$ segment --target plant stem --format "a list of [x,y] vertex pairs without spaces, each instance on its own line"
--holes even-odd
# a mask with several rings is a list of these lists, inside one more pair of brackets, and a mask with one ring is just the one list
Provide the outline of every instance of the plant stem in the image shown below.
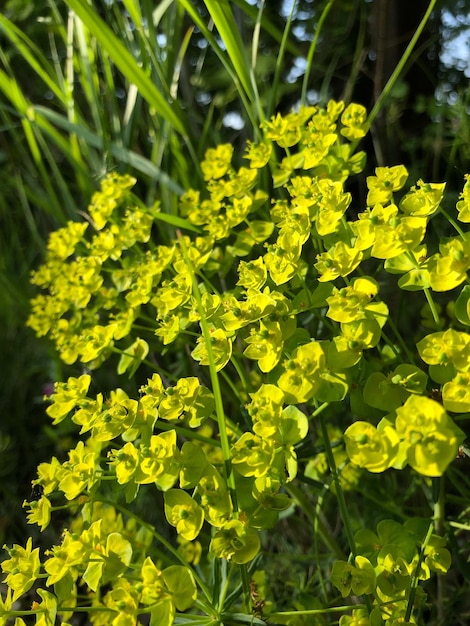
[[[320,426],[324,445],[330,471],[332,475],[335,486],[336,492],[341,518],[344,526],[350,549],[353,560],[357,555],[357,551],[352,527],[345,498],[336,464],[327,429],[324,415],[320,413],[319,418]],[[364,596],[365,603],[370,614],[372,608],[371,603],[368,596]]]
[[429,288],[424,288],[423,290],[430,309],[437,328],[438,330],[442,330],[442,326],[437,309],[431,294],[429,290]]
[[318,517],[314,508],[300,488],[292,484],[285,485],[285,487],[290,496],[295,500],[312,524],[324,543],[337,558],[343,560],[346,558],[341,548],[337,543],[321,520]]
[[[433,479],[433,490],[436,496],[434,504],[434,531],[440,536],[442,536],[444,530],[445,508],[445,478],[443,475],[442,477]],[[443,576],[437,576],[437,596],[436,601],[437,619],[437,623],[444,623],[444,603],[446,583],[446,578]]]
[[446,219],[453,227],[462,239],[463,240],[465,240],[465,234],[463,231],[454,219],[441,207],[439,207],[438,212],[443,215]]
[[413,609],[415,596],[419,581],[419,576],[424,555],[425,548],[430,540],[432,533],[434,529],[434,523],[435,522],[431,521],[425,538],[422,544],[419,549],[419,554],[418,559],[415,570],[410,589],[409,597],[404,621],[409,622],[411,618]]
[[211,336],[209,328],[202,303],[201,295],[193,266],[190,260],[184,239],[178,229],[177,235],[186,264],[192,280],[193,288],[193,294],[196,301],[198,310],[200,317],[200,324],[204,340],[208,355],[210,375],[215,404],[221,447],[224,461],[227,483],[231,494],[234,510],[238,510],[235,482],[231,464],[230,451],[230,447],[226,425],[226,421],[220,385],[212,349]]
[[[210,376],[211,380],[215,403],[216,413],[219,429],[219,434],[224,462],[227,483],[231,496],[235,515],[237,515],[238,509],[238,504],[235,481],[231,461],[230,450],[225,413],[223,403],[220,385],[211,343],[211,335],[202,303],[201,295],[193,266],[189,257],[185,242],[179,230],[177,230],[177,235],[185,262],[190,273],[193,287],[193,294],[195,298],[200,318],[200,324],[208,355]],[[249,580],[246,565],[241,564],[240,571],[245,601],[249,610],[251,603],[250,599]]]
[[320,413],[319,419],[322,436],[329,467],[335,485],[339,508],[352,556],[354,557],[357,555],[355,542],[352,529],[349,518],[348,511],[342,488],[341,483],[329,437],[324,416]]
[[[390,327],[400,346],[407,358],[410,364],[415,364],[415,359],[412,354],[402,337],[397,328],[393,320],[390,315],[387,319],[387,323]],[[385,342],[386,342],[399,358],[401,358],[401,354],[397,351],[390,339],[386,336],[384,332],[382,331],[381,335]]]
[[[351,605],[344,605],[346,606],[341,606],[329,608],[319,609],[300,610],[292,611],[286,611],[274,612],[270,614],[270,617],[283,617],[303,615],[319,615],[351,611]],[[356,609],[363,609],[367,607],[363,604],[355,604],[354,607]]]

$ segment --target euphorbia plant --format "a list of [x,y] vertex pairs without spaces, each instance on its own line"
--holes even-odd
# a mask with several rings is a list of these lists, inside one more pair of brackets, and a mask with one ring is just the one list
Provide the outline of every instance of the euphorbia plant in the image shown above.
[[[38,624],[53,624],[57,612],[66,623],[75,612],[88,612],[92,624],[132,625],[149,618],[153,625],[307,623],[315,616],[350,624],[414,623],[429,601],[421,583],[448,571],[452,558],[445,544],[442,476],[451,472],[465,435],[458,424],[469,414],[470,314],[466,272],[470,265],[470,241],[460,224],[470,221],[470,180],[468,176],[454,216],[444,213],[444,184],[419,181],[408,190],[405,166],[380,167],[366,181],[365,207],[347,189],[349,179],[363,170],[366,155],[354,149],[369,127],[363,106],[331,101],[325,109],[310,107],[262,123],[263,140],[246,146],[246,166],[234,168],[232,145],[221,145],[208,151],[201,167],[206,184],[175,199],[176,212],[164,213],[158,204],[147,208],[131,191],[135,181],[131,176],[108,175],[91,201],[85,221],[71,223],[51,235],[45,263],[32,277],[45,293],[34,298],[29,324],[39,335],[49,335],[65,364],[82,363],[87,371],[56,384],[47,412],[56,425],[66,420],[77,427],[78,442],[65,459],[41,463],[35,481],[38,497],[27,504],[29,521],[45,529],[56,509],[70,508],[70,521],[60,541],[40,558],[38,548],[14,546],[2,565],[9,593],[2,602],[0,621],[35,613]],[[328,580],[313,600],[293,603],[271,596],[268,545],[277,532],[303,511],[313,523],[313,542],[322,544],[322,568]],[[418,518],[387,502],[377,515],[357,519],[354,503],[368,474],[407,476],[420,483],[431,504],[428,515]],[[341,515],[343,530],[336,541],[312,506],[310,492],[322,484],[328,488]],[[423,310],[423,326],[418,330],[419,317],[406,327],[395,309],[396,297],[387,304],[381,294],[384,289],[410,294]],[[123,385],[106,393],[97,388],[91,373],[105,365],[115,367]],[[18,612],[12,607],[34,584],[42,601]],[[158,524],[151,523],[138,504],[142,498],[158,507]],[[449,291],[450,317],[441,317],[435,294]],[[436,242],[433,220],[442,219],[454,232]]]

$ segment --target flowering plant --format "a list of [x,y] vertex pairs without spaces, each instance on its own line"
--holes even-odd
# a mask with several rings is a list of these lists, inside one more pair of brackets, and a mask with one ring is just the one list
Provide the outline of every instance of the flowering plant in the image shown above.
[[[445,184],[419,181],[408,189],[405,166],[379,167],[367,180],[363,207],[347,186],[363,169],[366,155],[355,147],[368,130],[365,108],[331,101],[325,109],[310,107],[262,123],[262,140],[248,143],[243,167],[233,166],[233,146],[225,144],[208,150],[201,166],[206,185],[174,199],[174,213],[163,212],[161,205],[145,206],[131,190],[136,181],[129,175],[109,174],[91,200],[86,221],[70,223],[50,236],[45,263],[33,275],[32,282],[44,291],[33,299],[29,324],[37,334],[49,336],[65,364],[82,364],[83,372],[56,384],[47,411],[55,426],[66,421],[75,426],[78,441],[65,460],[54,458],[38,466],[39,497],[26,504],[29,522],[46,529],[55,510],[69,508],[71,519],[60,540],[40,559],[38,548],[13,546],[2,564],[8,593],[0,609],[0,625],[13,615],[20,626],[26,613],[36,615],[36,624],[53,624],[57,613],[65,624],[75,612],[88,612],[92,624],[134,625],[144,618],[154,624],[302,624],[337,611],[341,624],[413,623],[429,603],[424,582],[447,572],[452,562],[444,531],[443,476],[457,476],[455,459],[464,446],[463,422],[470,411],[470,310],[467,271],[470,266],[470,239],[461,225],[470,222],[470,175],[453,214],[445,213]],[[270,538],[301,514],[312,527],[311,543],[315,545],[318,594],[304,594],[287,607],[274,596],[270,579]],[[431,506],[428,517],[417,517],[386,500],[372,527],[366,528],[353,503],[378,473],[385,481],[404,476],[426,495]],[[318,503],[328,496],[340,512],[343,530],[338,542],[327,532]],[[122,385],[106,393],[97,387],[93,373],[106,364],[116,370]],[[419,301],[421,324],[404,319],[397,292]],[[15,611],[12,604],[35,585],[42,601],[26,611]],[[157,510],[158,525],[137,505],[144,500]],[[434,229],[442,216],[451,233]]]

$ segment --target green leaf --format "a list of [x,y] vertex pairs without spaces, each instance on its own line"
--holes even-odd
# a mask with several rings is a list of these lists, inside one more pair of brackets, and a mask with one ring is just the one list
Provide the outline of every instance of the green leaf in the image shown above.
[[[81,119],[76,123],[72,122],[64,116],[44,106],[37,105],[32,107],[36,117],[39,121],[41,117],[50,122],[55,126],[66,131],[71,135],[75,135],[89,146],[95,148],[101,152],[107,151],[118,161],[129,165],[140,173],[153,179],[158,180],[176,194],[181,195],[183,190],[170,176],[151,161],[143,156],[129,149],[115,143],[106,141],[103,137],[89,129]],[[178,220],[172,225],[179,225],[179,219],[183,228],[189,228],[185,220],[181,218],[175,218]],[[158,213],[158,219],[164,220],[165,213]],[[198,230],[193,225],[192,230]],[[52,128],[53,126],[49,126],[44,129]]]
[[165,598],[151,609],[150,616],[150,626],[171,626],[174,622],[175,611],[175,607],[173,601],[169,598]]
[[375,473],[379,473],[384,471],[390,467],[395,461],[399,448],[399,438],[395,430],[386,423],[381,422],[377,428],[371,424],[366,422],[356,421],[345,430],[344,437],[347,454],[351,461],[360,467],[364,467],[369,471]]
[[249,615],[241,613],[230,613],[222,613],[220,619],[222,623],[229,624],[243,624],[251,626],[266,626],[267,622],[258,618],[254,617],[253,615]]
[[180,485],[182,489],[189,489],[195,487],[199,482],[207,464],[207,460],[205,454],[200,445],[196,444],[191,441],[186,441],[181,448],[181,454],[180,461],[181,465],[180,474]]
[[245,51],[245,47],[236,21],[228,1],[226,0],[205,0],[205,4],[216,27],[226,49],[237,78],[240,82],[251,103],[254,103],[256,99],[255,84],[251,79],[249,66]]
[[431,570],[442,574],[446,573],[449,569],[452,563],[452,557],[449,551],[445,548],[440,547],[440,548],[436,550],[431,552],[431,554],[425,557],[425,562]]
[[376,581],[376,577],[374,569],[369,560],[363,556],[359,555],[355,557],[355,563],[356,567],[352,583],[352,590],[355,595],[360,595],[372,593],[375,591]]
[[348,392],[349,387],[347,374],[343,372],[334,372],[326,370],[320,374],[318,389],[315,394],[315,398],[320,402],[334,402],[343,400]]
[[401,546],[400,548],[410,560],[416,551],[416,537],[411,534],[408,530],[403,528],[401,524],[393,520],[386,519],[381,521],[377,525],[377,532],[379,539],[379,546],[385,546],[388,544]]
[[129,370],[129,378],[132,378],[139,366],[149,353],[149,345],[145,340],[138,338],[133,344],[127,348],[124,354],[122,354],[117,367],[117,372],[120,376],[128,370]]
[[462,413],[470,411],[470,389],[469,385],[470,381],[470,376],[468,372],[459,372],[452,380],[445,383],[442,389],[442,397],[444,406],[446,410],[458,413]]
[[308,303],[310,307],[316,308],[325,307],[328,305],[327,298],[331,296],[334,288],[334,285],[330,283],[319,283],[318,285],[308,299]]
[[[211,348],[216,371],[223,369],[230,359],[232,355],[232,341],[230,337],[229,338],[224,330],[219,328],[211,332]],[[196,347],[192,352],[191,355],[195,360],[199,361],[201,365],[210,365],[210,359],[208,350],[205,343],[204,336],[199,336]]]
[[274,230],[274,226],[273,222],[268,222],[259,220],[249,221],[249,234],[254,238],[257,243],[261,243],[268,239]]
[[117,578],[121,575],[130,564],[132,556],[132,547],[129,541],[123,538],[119,531],[109,534],[106,543],[106,555],[105,568],[103,574],[103,582],[107,582]]
[[430,287],[430,283],[429,272],[426,270],[421,270],[415,269],[408,272],[401,277],[398,282],[398,285],[401,289],[409,291],[415,291],[422,290]]
[[[76,603],[77,591],[75,582],[70,572],[67,572],[67,574],[54,584],[54,591],[59,605],[64,605],[68,607],[73,607]],[[65,613],[61,613],[62,620],[65,622],[72,617],[73,611]]]
[[284,454],[285,470],[288,480],[288,481],[292,481],[297,476],[298,466],[297,455],[292,445],[284,450]]
[[43,589],[38,589],[37,594],[42,598],[43,602],[38,606],[38,610],[37,614],[42,616],[36,621],[36,624],[43,624],[46,626],[52,626],[56,623],[57,605],[57,599],[54,595]]
[[204,520],[204,511],[191,497],[188,493],[179,489],[170,489],[164,493],[164,508],[166,517],[169,523],[176,527],[178,534],[188,541],[192,541],[199,533],[202,527]]
[[405,401],[409,394],[406,389],[394,383],[381,372],[374,372],[367,379],[364,389],[364,399],[366,403],[375,408],[381,409],[385,411],[390,411],[400,406]]
[[296,406],[290,405],[283,410],[279,428],[282,443],[287,446],[296,444],[304,439],[308,432],[309,422],[305,414],[299,409]]
[[159,212],[154,215],[155,219],[165,222],[175,227],[193,231],[194,232],[199,233],[202,231],[187,220],[174,215]]
[[22,31],[2,13],[0,13],[0,30],[5,34],[34,71],[44,82],[48,89],[64,104],[66,104],[65,90],[60,89],[54,77],[54,69],[40,49],[28,38],[26,34]]
[[100,585],[101,578],[102,578],[104,566],[104,561],[90,561],[82,577],[83,580],[88,586],[92,591],[96,592]]
[[209,44],[211,49],[218,57],[224,68],[229,75],[244,105],[245,110],[250,119],[254,130],[258,132],[259,121],[263,116],[255,82],[251,80],[251,69],[244,53],[245,47],[240,35],[238,26],[227,0],[207,0],[206,5],[213,21],[223,42],[224,50],[219,44],[217,39],[212,33],[190,0],[180,0],[180,4],[184,7]]
[[343,598],[347,596],[351,592],[352,577],[355,570],[354,566],[344,561],[337,560],[333,565],[330,577],[331,582],[340,592]]
[[443,384],[453,379],[456,374],[456,369],[452,363],[448,363],[444,364],[431,364],[429,367],[429,375],[431,379],[435,382],[439,384]]
[[392,375],[391,380],[394,384],[398,384],[411,393],[423,394],[427,386],[428,376],[419,368],[410,364],[400,364],[394,371]]
[[277,169],[272,173],[273,179],[273,184],[274,188],[278,188],[286,184],[289,180],[292,173],[291,171],[283,169]]
[[455,314],[459,322],[466,326],[470,326],[470,285],[466,285],[462,290],[460,294],[455,302]]
[[254,558],[259,551],[261,546],[260,539],[257,532],[252,528],[244,526],[239,520],[234,519],[225,523],[215,534],[212,538],[210,545],[210,551],[219,558],[224,558],[232,561],[238,564],[243,564],[247,563]]
[[197,591],[194,579],[189,569],[185,567],[175,565],[167,568],[162,572],[162,576],[168,589],[171,593],[176,607],[179,611],[184,611],[194,605],[197,597]]

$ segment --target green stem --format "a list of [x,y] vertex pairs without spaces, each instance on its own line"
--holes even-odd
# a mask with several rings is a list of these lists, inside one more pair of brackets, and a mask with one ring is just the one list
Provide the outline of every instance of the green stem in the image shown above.
[[[353,559],[357,556],[357,552],[352,525],[351,526],[350,518],[340,479],[328,433],[325,419],[323,414],[319,414],[319,419],[323,442],[325,446],[325,451],[327,458],[330,471],[332,475],[335,486],[336,494],[340,511],[341,518],[344,526],[350,549]],[[369,598],[365,594],[364,600],[369,613],[371,612],[372,606]]]
[[71,606],[69,607],[60,605],[58,608],[58,612],[66,612],[70,611],[75,613],[84,612],[88,613],[107,612],[116,612],[115,608],[106,607],[102,606]]
[[[330,484],[326,483],[323,487],[318,495],[316,504],[314,508],[315,518],[313,543],[314,553],[316,562],[319,563],[320,559],[319,540],[321,531],[320,523],[320,513],[322,509],[324,498],[326,493],[330,488]],[[328,598],[327,583],[325,579],[325,572],[320,568],[318,568],[318,583],[320,591],[323,597],[323,605],[326,606],[329,604]],[[345,560],[340,558],[339,560]]]
[[[390,327],[392,331],[400,346],[407,358],[409,363],[413,364],[415,363],[415,359],[412,353],[409,349],[398,330],[394,322],[390,316],[387,319],[387,323]],[[381,336],[382,338],[389,346],[395,353],[399,359],[401,359],[401,355],[397,350],[390,339],[386,335],[382,329]]]
[[[441,330],[442,326],[439,317],[437,309],[434,302],[430,291],[428,287],[423,287],[423,290],[434,320],[438,329]],[[412,252],[408,251],[406,255],[412,265],[419,271],[420,266],[419,262],[415,257]]]
[[465,234],[456,221],[441,207],[439,207],[438,212],[439,213],[443,215],[446,219],[453,227],[462,239],[463,240],[467,239],[466,238]]
[[[279,617],[283,617],[303,615],[319,615],[330,614],[340,612],[346,612],[351,611],[351,605],[345,605],[336,607],[320,609],[301,610],[291,611],[283,611],[270,613],[271,618]],[[365,604],[354,604],[354,608],[355,610],[367,608]]]
[[320,413],[319,419],[323,442],[325,447],[325,451],[330,471],[331,472],[336,491],[340,513],[344,526],[350,549],[353,557],[357,556],[356,548],[353,531],[350,521],[348,510],[335,460],[328,433],[324,416]]
[[[246,392],[248,388],[248,385],[245,372],[241,366],[236,358],[232,354],[232,358],[231,360],[232,364],[236,370],[243,388]],[[226,377],[228,382],[234,391],[235,395],[239,397],[239,392],[236,388],[234,384],[230,379],[228,375]]]
[[423,290],[430,309],[437,328],[438,330],[442,330],[442,326],[436,306],[433,299],[430,291],[429,288],[424,288]]
[[456,528],[460,530],[463,530],[467,532],[470,532],[470,525],[457,522],[450,521],[449,523],[448,521],[449,526]]
[[[184,239],[178,229],[177,236],[181,246],[182,254],[191,277],[193,289],[193,294],[196,301],[198,310],[200,317],[200,324],[204,340],[208,355],[210,375],[215,404],[221,446],[224,463],[226,478],[232,501],[235,514],[236,515],[238,511],[238,503],[236,490],[235,479],[231,462],[230,449],[230,445],[228,437],[227,426],[219,379],[212,349],[211,336],[203,305],[202,304],[202,299],[194,268],[189,257],[187,248]],[[249,578],[247,572],[246,565],[240,565],[240,569],[244,594],[246,600],[247,606],[250,606]]]
[[[445,512],[445,477],[444,476],[433,479],[433,490],[436,496],[434,502],[434,513],[433,517],[434,525],[434,530],[437,535],[442,536],[444,528]],[[436,609],[437,611],[437,623],[444,623],[444,604],[446,585],[446,576],[438,576],[436,581],[437,587]]]
[[419,548],[419,553],[418,560],[416,565],[415,572],[412,579],[409,596],[405,618],[404,622],[409,622],[411,618],[413,609],[415,596],[419,581],[419,577],[422,561],[423,563],[425,549],[430,539],[434,529],[434,521],[431,521],[425,538],[422,544]]
[[258,82],[255,70],[257,63],[257,58],[259,47],[259,38],[261,27],[261,23],[265,0],[262,0],[259,7],[258,14],[253,31],[251,63],[249,70],[250,79],[255,102],[255,107],[257,111],[260,123],[265,119],[258,88]]
[[[147,359],[140,359],[132,353],[125,350],[120,349],[114,346],[110,346],[109,348],[112,353],[117,354],[121,356],[127,356],[132,357],[133,361],[137,361],[141,364],[145,364],[146,365],[153,370],[155,369],[155,364]],[[128,366],[131,367],[131,364]]]
[[218,603],[218,608],[219,612],[223,612],[223,608],[225,603],[226,598],[230,588],[230,583],[233,570],[233,567],[229,566],[228,574],[225,578],[223,586],[219,594]]
[[216,413],[219,430],[219,434],[225,469],[227,482],[231,495],[235,512],[238,508],[235,483],[233,472],[231,465],[230,447],[226,425],[226,421],[219,379],[215,363],[211,340],[211,336],[208,323],[205,314],[200,291],[193,265],[190,260],[184,239],[178,229],[177,234],[183,256],[192,280],[193,290],[193,294],[196,301],[198,310],[200,317],[200,324],[208,356],[210,376],[214,397]]
[[311,417],[316,417],[322,413],[329,405],[329,403],[328,402],[324,402],[312,412]]
[[252,614],[252,605],[250,591],[250,578],[248,574],[247,565],[241,565],[240,570],[244,595],[244,601],[245,609],[248,614]]
[[287,492],[296,502],[308,518],[316,531],[324,543],[335,556],[337,559],[344,560],[346,559],[345,554],[330,533],[323,522],[319,518],[314,508],[300,488],[292,484],[287,484],[285,488]]
[[[71,611],[76,612],[97,613],[98,612],[111,612],[115,613],[117,609],[102,606],[96,607],[91,606],[83,607],[65,607],[59,606],[58,609],[59,612]],[[43,614],[44,613],[48,613],[48,609],[44,608],[37,608],[39,609],[8,611],[8,618],[27,616]]]

